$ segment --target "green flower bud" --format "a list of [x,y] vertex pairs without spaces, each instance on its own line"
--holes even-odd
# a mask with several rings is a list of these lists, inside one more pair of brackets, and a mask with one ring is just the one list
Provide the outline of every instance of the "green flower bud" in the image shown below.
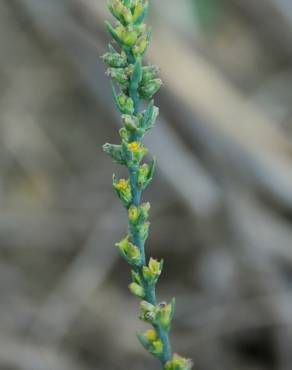
[[156,275],[160,275],[162,267],[162,262],[158,262],[156,259],[150,258],[149,265],[149,269],[152,273]]
[[143,299],[145,297],[145,293],[144,288],[140,285],[134,282],[129,285],[129,289],[133,295],[138,296],[136,297],[141,298]]
[[163,263],[163,261],[159,262],[156,260],[152,258],[151,257],[148,266],[143,266],[142,272],[143,270],[143,276],[146,281],[150,284],[155,284],[157,281],[162,271]]
[[163,341],[162,343],[161,339],[157,339],[151,343],[152,345],[152,347],[150,349],[150,354],[151,352],[154,356],[159,357],[163,354]]
[[138,118],[136,116],[132,116],[128,114],[123,114],[122,117],[122,121],[123,123],[129,130],[136,127],[139,123]]
[[172,319],[174,314],[175,308],[175,299],[172,299],[172,300],[169,304],[161,306],[157,316],[157,319],[160,324],[164,329],[164,330],[169,331],[170,329]]
[[131,12],[132,11],[129,11],[125,6],[121,14],[121,16],[123,19],[125,23],[125,24],[129,24],[133,22],[133,16]]
[[146,164],[141,165],[138,172],[138,185],[141,189],[143,185],[144,185],[148,178],[149,172],[149,165],[145,163]]
[[140,214],[139,208],[133,205],[129,208],[128,212],[128,216],[130,223],[135,225],[138,222]]
[[133,15],[133,22],[138,23],[143,22],[144,19],[147,13],[148,9],[148,1],[146,1],[145,4],[144,4],[140,2],[136,2],[138,3],[134,6]]
[[132,31],[127,30],[126,32],[125,30],[122,36],[122,39],[125,45],[128,45],[126,46],[130,47],[134,46],[137,40],[138,36],[136,31],[134,30],[130,30]]
[[129,236],[127,236],[127,237],[115,245],[118,247],[121,254],[131,266],[141,266],[142,262],[141,255],[140,251],[138,247],[129,242]]
[[124,114],[123,116],[122,114],[122,122],[129,131],[134,132],[137,130],[137,125],[138,127],[139,122],[138,118],[132,115],[128,115]]
[[119,130],[119,132],[120,136],[123,141],[128,142],[130,139],[131,138],[131,134],[127,128],[123,127]]
[[118,19],[122,24],[126,25],[132,22],[133,21],[133,17],[131,11],[123,4],[121,0],[111,0],[109,3],[109,8],[114,17]]
[[106,74],[109,76],[115,81],[120,84],[122,88],[126,88],[129,86],[129,82],[128,77],[123,68],[111,68],[107,70]]
[[[133,138],[141,138],[144,136],[145,132],[144,130],[130,124],[128,124],[124,127],[123,127],[119,130],[120,136],[122,139],[124,143],[129,144],[131,141],[132,143]],[[126,147],[126,151],[128,154],[128,159],[130,162],[133,161],[134,156],[132,154],[128,149],[127,145]]]
[[156,306],[153,305],[145,301],[143,301],[140,303],[140,307],[141,313],[139,317],[140,319],[149,323],[154,323],[156,319],[156,316],[158,311],[156,307]]
[[143,72],[142,79],[142,84],[144,85],[148,83],[150,81],[154,79],[159,71],[159,69],[157,66],[153,65],[151,66],[146,66],[142,68],[142,74]]
[[142,23],[133,27],[136,29],[139,36],[139,37],[144,36],[142,37],[146,36],[144,37],[148,36],[148,32],[146,35],[147,27],[145,23]]
[[120,25],[114,29],[115,34],[116,34],[120,41],[120,43],[121,43],[128,47],[133,47],[138,39],[139,33],[140,32],[138,28],[135,28],[131,26],[125,27],[122,25]]
[[[134,140],[141,139],[142,139],[145,134],[145,130],[139,127],[139,120],[137,117],[129,115],[124,115],[123,114],[122,119],[124,126],[120,133],[122,138],[126,142],[128,143]],[[129,156],[130,160],[132,157],[131,152]]]
[[143,222],[147,220],[149,216],[150,207],[151,207],[149,202],[145,202],[147,203],[142,203],[140,207],[140,221]]
[[138,39],[138,41],[136,38],[136,45],[135,43],[131,46],[133,46],[132,51],[134,56],[137,57],[142,57],[145,52],[149,44],[149,39],[148,35],[145,35]]
[[117,53],[113,53],[109,52],[102,56],[102,58],[106,64],[113,68],[123,68],[127,66],[127,59],[125,54],[123,53],[121,54]]
[[128,208],[131,203],[132,199],[132,195],[130,182],[129,180],[121,179],[118,181],[117,182],[114,176],[113,178],[113,186],[117,193],[117,194],[122,201],[125,207]]
[[163,344],[161,340],[157,335],[155,331],[156,330],[151,329],[146,331],[146,332],[142,334],[138,334],[138,338],[143,347],[148,351],[155,356],[159,358],[163,353]]
[[139,230],[139,224],[141,224],[145,222],[148,218],[149,217],[150,203],[144,203],[139,207],[137,207],[133,205],[131,205],[128,211],[128,216],[130,224],[134,226],[135,228]]
[[162,80],[160,79],[154,79],[150,81],[147,84],[140,87],[139,91],[141,98],[146,99],[152,99],[152,98],[158,91],[162,85]]
[[116,145],[107,143],[103,145],[103,149],[113,160],[116,163],[124,165],[126,164],[126,160],[123,149],[121,145]]
[[193,365],[192,361],[190,359],[186,359],[182,357],[177,354],[174,354],[172,360],[168,361],[165,366],[165,370],[191,370],[191,369]]
[[132,115],[134,112],[134,104],[133,100],[126,95],[124,94],[120,94],[117,99],[119,107],[122,113]]
[[129,64],[126,69],[127,71],[128,76],[131,78],[132,75],[134,70],[134,64]]
[[144,243],[148,237],[149,233],[150,222],[146,222],[140,225],[138,225],[137,229],[139,236]]
[[154,158],[151,163],[151,165],[145,164],[139,167],[138,174],[137,178],[138,186],[141,190],[145,190],[145,188],[149,185],[152,180],[155,170],[156,165],[156,161],[155,158]]

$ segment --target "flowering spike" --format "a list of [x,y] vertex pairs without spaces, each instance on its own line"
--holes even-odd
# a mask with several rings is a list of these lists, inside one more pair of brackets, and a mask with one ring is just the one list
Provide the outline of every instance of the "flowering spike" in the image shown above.
[[[128,262],[132,269],[131,273],[132,281],[129,287],[131,293],[142,300],[140,307],[140,319],[153,327],[137,336],[144,348],[159,360],[164,370],[190,370],[192,362],[172,353],[169,338],[169,332],[175,308],[175,301],[158,303],[156,299],[156,285],[163,269],[163,262],[150,257],[148,264],[145,254],[145,243],[148,237],[150,224],[149,219],[150,204],[141,202],[142,193],[152,181],[156,166],[156,158],[149,163],[141,163],[148,152],[143,142],[143,138],[149,130],[153,128],[160,111],[154,104],[153,97],[162,85],[162,81],[156,76],[160,69],[153,65],[143,65],[143,58],[151,39],[151,30],[145,25],[144,20],[148,11],[149,4],[148,0],[108,0],[108,8],[117,21],[114,27],[111,23],[106,22],[106,27],[109,33],[117,44],[116,48],[109,44],[108,52],[102,57],[108,69],[106,73],[110,77],[113,99],[121,115],[122,126],[119,131],[121,141],[119,145],[105,144],[103,148],[106,153],[110,155],[114,162],[126,166],[129,173],[128,179],[117,179],[113,176],[113,186],[120,200],[127,210],[129,227],[128,236],[116,244],[121,255]],[[145,110],[141,110],[143,100],[147,103]]]

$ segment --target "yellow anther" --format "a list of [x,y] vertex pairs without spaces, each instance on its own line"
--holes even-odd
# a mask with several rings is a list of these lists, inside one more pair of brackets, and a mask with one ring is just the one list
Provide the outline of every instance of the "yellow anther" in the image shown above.
[[128,186],[128,181],[124,179],[121,179],[121,181],[120,179],[116,185],[116,187],[119,191],[120,190],[124,191],[127,190]]
[[140,143],[138,142],[133,142],[129,144],[128,145],[129,150],[133,152],[133,153],[137,152],[140,148]]
[[157,338],[157,334],[155,330],[154,329],[150,329],[146,331],[145,334],[144,334],[147,339],[151,342],[155,341]]

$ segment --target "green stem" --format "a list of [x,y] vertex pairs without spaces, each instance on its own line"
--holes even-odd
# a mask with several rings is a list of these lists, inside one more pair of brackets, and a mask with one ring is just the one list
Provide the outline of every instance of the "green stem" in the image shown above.
[[[144,288],[145,294],[144,300],[153,305],[157,306],[156,292],[156,288],[154,284],[150,284],[144,279],[143,274],[143,267],[148,265],[146,263],[145,248],[144,241],[140,237],[138,233],[133,229],[129,222],[129,232],[132,240],[135,245],[139,248],[142,258],[143,266],[136,270],[138,272]],[[168,333],[161,325],[157,324],[153,324],[153,327],[156,331],[159,337],[163,344],[163,353],[160,358],[163,370],[166,362],[170,361],[172,356],[171,353],[171,347]],[[135,207],[139,207],[141,204],[141,200],[142,192],[138,188],[137,182],[138,174],[138,167],[133,166],[128,168],[130,179],[132,195],[132,203]],[[134,115],[137,116],[139,112],[140,100],[138,89],[138,86],[132,86],[129,91],[130,95],[134,102],[135,111]],[[128,60],[129,64],[134,61],[132,59]],[[141,138],[137,138],[137,141],[142,142]]]
[[[142,282],[145,293],[144,300],[148,302],[153,305],[157,305],[156,293],[156,289],[155,285],[150,284],[144,279],[143,274],[143,267],[146,266],[145,247],[144,243],[141,239],[137,233],[136,234],[130,225],[129,229],[131,237],[134,243],[140,250],[142,258],[143,264],[138,270],[139,275]],[[161,325],[157,324],[152,324],[163,344],[163,353],[160,358],[161,363],[163,369],[166,362],[171,361],[171,347],[168,333]],[[141,192],[138,191],[136,186],[137,180],[137,172],[129,168],[131,183],[133,183],[132,190],[133,205],[139,208],[141,200]]]

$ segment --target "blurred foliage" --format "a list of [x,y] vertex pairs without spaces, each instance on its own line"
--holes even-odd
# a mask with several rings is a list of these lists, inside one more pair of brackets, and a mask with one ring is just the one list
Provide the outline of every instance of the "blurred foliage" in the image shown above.
[[222,13],[222,0],[191,0],[194,11],[195,16],[198,20],[201,26],[205,31],[209,31],[214,29],[218,23],[220,14]]

